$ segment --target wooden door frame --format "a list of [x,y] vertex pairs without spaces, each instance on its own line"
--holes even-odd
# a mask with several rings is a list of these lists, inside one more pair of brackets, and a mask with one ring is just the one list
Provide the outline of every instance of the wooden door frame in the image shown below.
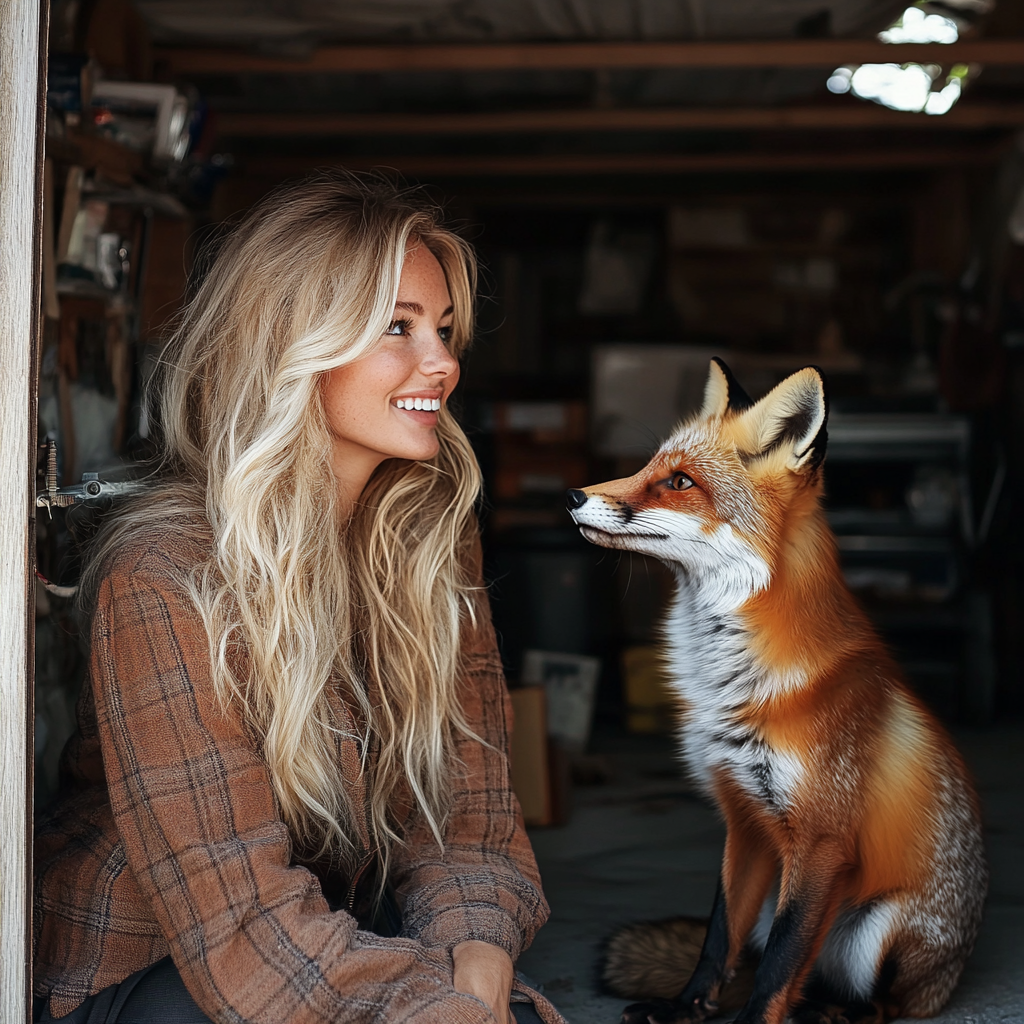
[[34,650],[34,516],[38,337],[41,327],[43,148],[45,133],[46,36],[48,7],[44,0],[0,0],[0,837],[0,1021],[29,1022],[31,1010],[31,889]]

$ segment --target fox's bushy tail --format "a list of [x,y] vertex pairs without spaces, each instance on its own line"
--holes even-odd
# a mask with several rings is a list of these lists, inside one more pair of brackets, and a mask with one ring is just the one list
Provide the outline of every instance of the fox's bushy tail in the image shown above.
[[[658,998],[671,999],[679,994],[688,981],[698,961],[707,929],[707,919],[685,917],[678,917],[658,921],[633,923],[617,929],[606,942],[601,981],[611,994],[631,1000]],[[752,989],[754,966],[741,962],[734,979],[723,988],[719,1000],[721,1011],[740,1009],[746,1002]]]

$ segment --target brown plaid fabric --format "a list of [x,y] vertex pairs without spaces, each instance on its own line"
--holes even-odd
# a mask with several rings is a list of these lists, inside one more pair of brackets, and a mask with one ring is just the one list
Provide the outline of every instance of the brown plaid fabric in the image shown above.
[[[492,747],[462,738],[458,750],[466,769],[456,783],[443,854],[416,813],[409,813],[392,874],[403,910],[403,933],[391,939],[360,930],[349,913],[331,910],[316,875],[296,861],[288,831],[280,818],[264,759],[235,712],[223,712],[212,691],[207,640],[199,617],[177,579],[200,556],[195,542],[170,533],[121,552],[102,586],[93,620],[90,680],[79,707],[79,730],[65,752],[66,794],[36,831],[35,992],[49,998],[50,1013],[62,1017],[89,995],[170,954],[198,1006],[215,1021],[314,1024],[345,1022],[487,1022],[493,1019],[480,1001],[452,990],[450,948],[466,939],[482,939],[518,955],[548,915],[535,862],[511,788],[506,750],[511,710],[489,621],[466,633],[463,705],[468,722]],[[357,807],[364,789],[351,717],[341,699],[335,701],[339,755]],[[531,993],[544,1020],[556,1024],[562,1019],[544,998]]]

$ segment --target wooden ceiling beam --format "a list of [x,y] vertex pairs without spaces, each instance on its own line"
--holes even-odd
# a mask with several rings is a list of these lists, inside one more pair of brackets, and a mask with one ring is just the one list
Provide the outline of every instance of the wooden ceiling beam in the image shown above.
[[222,47],[162,47],[154,54],[162,77],[178,78],[198,75],[344,73],[579,70],[657,68],[837,67],[842,65],[881,62],[982,63],[988,65],[1024,65],[1024,39],[970,39],[951,44],[883,44],[873,39],[788,40],[767,41],[637,42],[578,42],[556,43],[336,45],[319,47],[304,58],[281,58]]
[[727,172],[852,171],[876,171],[960,166],[995,162],[1005,147],[954,146],[835,152],[759,152],[695,154],[610,154],[578,155],[556,154],[493,156],[348,156],[276,156],[254,157],[244,160],[243,173],[280,178],[303,173],[316,167],[337,166],[353,170],[390,169],[414,178],[563,176],[656,175]]
[[807,106],[748,108],[602,108],[497,111],[462,113],[289,113],[218,112],[213,121],[219,137],[318,137],[407,134],[411,135],[545,133],[549,132],[786,130],[913,129],[986,129],[1024,126],[1024,104],[962,103],[943,116],[893,111],[875,104],[838,96],[832,102]]

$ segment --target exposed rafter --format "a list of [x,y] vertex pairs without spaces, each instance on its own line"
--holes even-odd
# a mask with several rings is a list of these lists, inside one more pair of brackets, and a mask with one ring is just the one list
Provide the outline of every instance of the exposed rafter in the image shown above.
[[662,175],[719,172],[864,171],[957,166],[995,162],[1004,147],[955,146],[837,152],[753,152],[697,154],[605,154],[585,155],[551,154],[496,156],[486,155],[448,156],[423,155],[401,156],[313,156],[253,157],[245,162],[245,173],[281,178],[304,172],[318,166],[343,166],[357,171],[375,168],[392,169],[413,177],[464,177],[596,175]]
[[965,40],[951,45],[927,44],[886,45],[872,39],[824,39],[733,42],[639,42],[472,44],[339,45],[319,47],[304,59],[280,58],[226,48],[165,47],[156,52],[157,65],[167,77],[256,73],[315,73],[465,71],[659,68],[833,67],[848,64],[883,62],[982,63],[992,65],[1024,65],[1024,39]]
[[752,108],[599,108],[448,113],[289,113],[220,112],[216,115],[216,131],[223,137],[316,137],[406,134],[424,135],[491,134],[570,132],[778,130],[913,129],[980,129],[1024,126],[1024,104],[961,104],[942,117],[895,111],[853,99],[836,97],[832,102],[816,105]]

